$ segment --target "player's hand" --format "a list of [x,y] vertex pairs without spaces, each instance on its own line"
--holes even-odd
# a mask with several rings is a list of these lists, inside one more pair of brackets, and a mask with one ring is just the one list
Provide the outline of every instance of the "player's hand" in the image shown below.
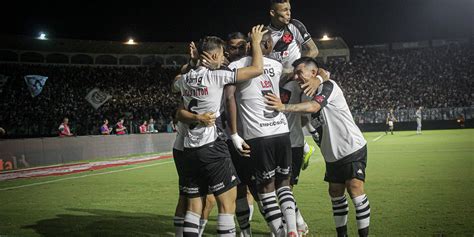
[[263,30],[264,26],[265,25],[257,25],[252,28],[251,36],[250,34],[252,45],[259,44],[261,43],[263,35],[269,30]]
[[215,123],[216,118],[215,114],[210,112],[205,112],[207,113],[197,115],[197,118],[199,122],[199,124],[209,127],[209,126],[213,126]]
[[198,60],[199,56],[197,48],[195,45],[196,44],[192,41],[189,45],[189,51],[190,59],[196,61]]
[[326,81],[330,79],[330,72],[325,70],[326,69],[318,68],[318,75],[322,77],[324,81]]
[[219,60],[216,55],[211,55],[211,54],[207,52],[203,52],[202,56],[201,54],[202,60],[202,64],[206,67],[212,69],[216,69],[220,68],[221,63],[222,65],[222,60]]
[[285,107],[283,103],[282,103],[280,98],[275,95],[271,93],[268,93],[265,97],[267,100],[264,102],[268,105],[267,108],[270,109],[275,110],[281,112],[283,111]]
[[313,97],[316,93],[316,92],[319,87],[321,83],[319,79],[315,78],[314,79],[310,79],[304,80],[304,83],[300,86],[303,90],[304,94],[310,97]]
[[241,156],[246,157],[250,157],[250,146],[236,133],[231,135],[232,143],[233,141],[234,146]]

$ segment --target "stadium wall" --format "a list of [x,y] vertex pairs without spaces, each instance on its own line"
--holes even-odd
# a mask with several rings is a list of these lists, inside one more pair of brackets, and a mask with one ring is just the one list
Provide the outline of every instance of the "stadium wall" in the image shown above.
[[[25,162],[21,161],[23,157],[29,166],[39,166],[68,163],[81,161],[116,157],[147,153],[152,153],[170,151],[176,135],[173,133],[161,133],[159,134],[134,134],[119,136],[88,136],[66,137],[43,138],[23,139],[12,139],[0,140],[0,158],[4,164],[10,162],[12,168],[25,168]],[[0,170],[10,168],[3,166]]]

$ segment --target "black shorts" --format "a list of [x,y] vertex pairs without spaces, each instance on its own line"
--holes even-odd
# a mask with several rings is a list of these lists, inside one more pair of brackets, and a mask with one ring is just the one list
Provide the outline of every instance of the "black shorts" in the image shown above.
[[184,195],[183,189],[184,181],[183,177],[184,165],[184,156],[183,151],[177,150],[178,149],[173,149],[173,157],[177,172],[179,181],[178,180],[179,188],[179,195]]
[[231,160],[227,145],[223,140],[217,139],[215,142],[207,144],[198,148],[185,148],[184,152],[185,162],[183,175],[184,179],[183,192],[188,198],[203,197],[210,193],[211,193],[217,196],[225,192],[238,185],[240,181]]
[[367,146],[362,147],[362,148],[338,161],[330,163],[326,162],[326,172],[324,180],[331,183],[339,183],[344,184],[348,180],[355,178],[365,182],[365,170],[367,163]]
[[299,178],[300,173],[303,160],[304,147],[293,147],[291,148],[292,154],[292,169],[290,183],[292,185],[297,185]]
[[252,166],[251,159],[252,158],[241,156],[233,144],[232,140],[228,139],[227,142],[232,161],[238,176],[241,182],[241,184],[246,185],[252,193],[256,194],[256,185],[255,180],[252,180],[252,170],[250,167]]
[[265,184],[269,182],[273,177],[283,179],[289,178],[291,174],[292,159],[290,138],[288,133],[278,135],[252,139],[248,140],[247,143],[250,147],[251,153],[251,168],[257,185]]

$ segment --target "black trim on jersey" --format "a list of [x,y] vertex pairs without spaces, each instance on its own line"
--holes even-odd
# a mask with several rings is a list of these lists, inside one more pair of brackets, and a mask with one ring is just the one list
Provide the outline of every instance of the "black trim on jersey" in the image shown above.
[[[307,43],[310,39],[312,39],[310,34],[307,30],[304,24],[300,21],[296,19],[291,19],[290,22],[292,24],[297,28],[303,39],[303,43],[300,45],[303,45]],[[306,33],[306,38],[305,36]]]
[[270,55],[263,55],[264,58],[270,59],[275,61],[280,64],[282,64],[281,61],[278,60],[269,56]]
[[331,81],[327,81],[322,83],[323,86],[321,92],[316,94],[313,98],[313,100],[319,104],[320,104],[322,110],[327,104],[327,101],[332,93],[334,88],[334,86]]

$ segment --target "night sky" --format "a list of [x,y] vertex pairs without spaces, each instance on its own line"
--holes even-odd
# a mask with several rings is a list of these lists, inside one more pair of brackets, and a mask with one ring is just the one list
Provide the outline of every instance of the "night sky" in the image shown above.
[[[171,1],[171,6],[164,6],[163,1],[131,1],[127,3],[107,2],[95,3],[84,1],[52,1],[16,2],[7,6],[3,3],[1,20],[2,28],[1,34],[37,36],[39,31],[45,31],[50,38],[68,38],[92,40],[105,40],[124,41],[130,36],[139,41],[185,41],[196,40],[207,34],[224,37],[228,33],[234,31],[248,31],[253,24],[269,24],[269,0],[233,0],[181,1]],[[325,32],[330,36],[341,36],[351,45],[404,41],[425,40],[440,38],[470,37],[474,35],[474,0],[350,0],[346,1],[332,0],[292,0],[292,17],[298,19],[304,23],[313,37],[321,37]]]

